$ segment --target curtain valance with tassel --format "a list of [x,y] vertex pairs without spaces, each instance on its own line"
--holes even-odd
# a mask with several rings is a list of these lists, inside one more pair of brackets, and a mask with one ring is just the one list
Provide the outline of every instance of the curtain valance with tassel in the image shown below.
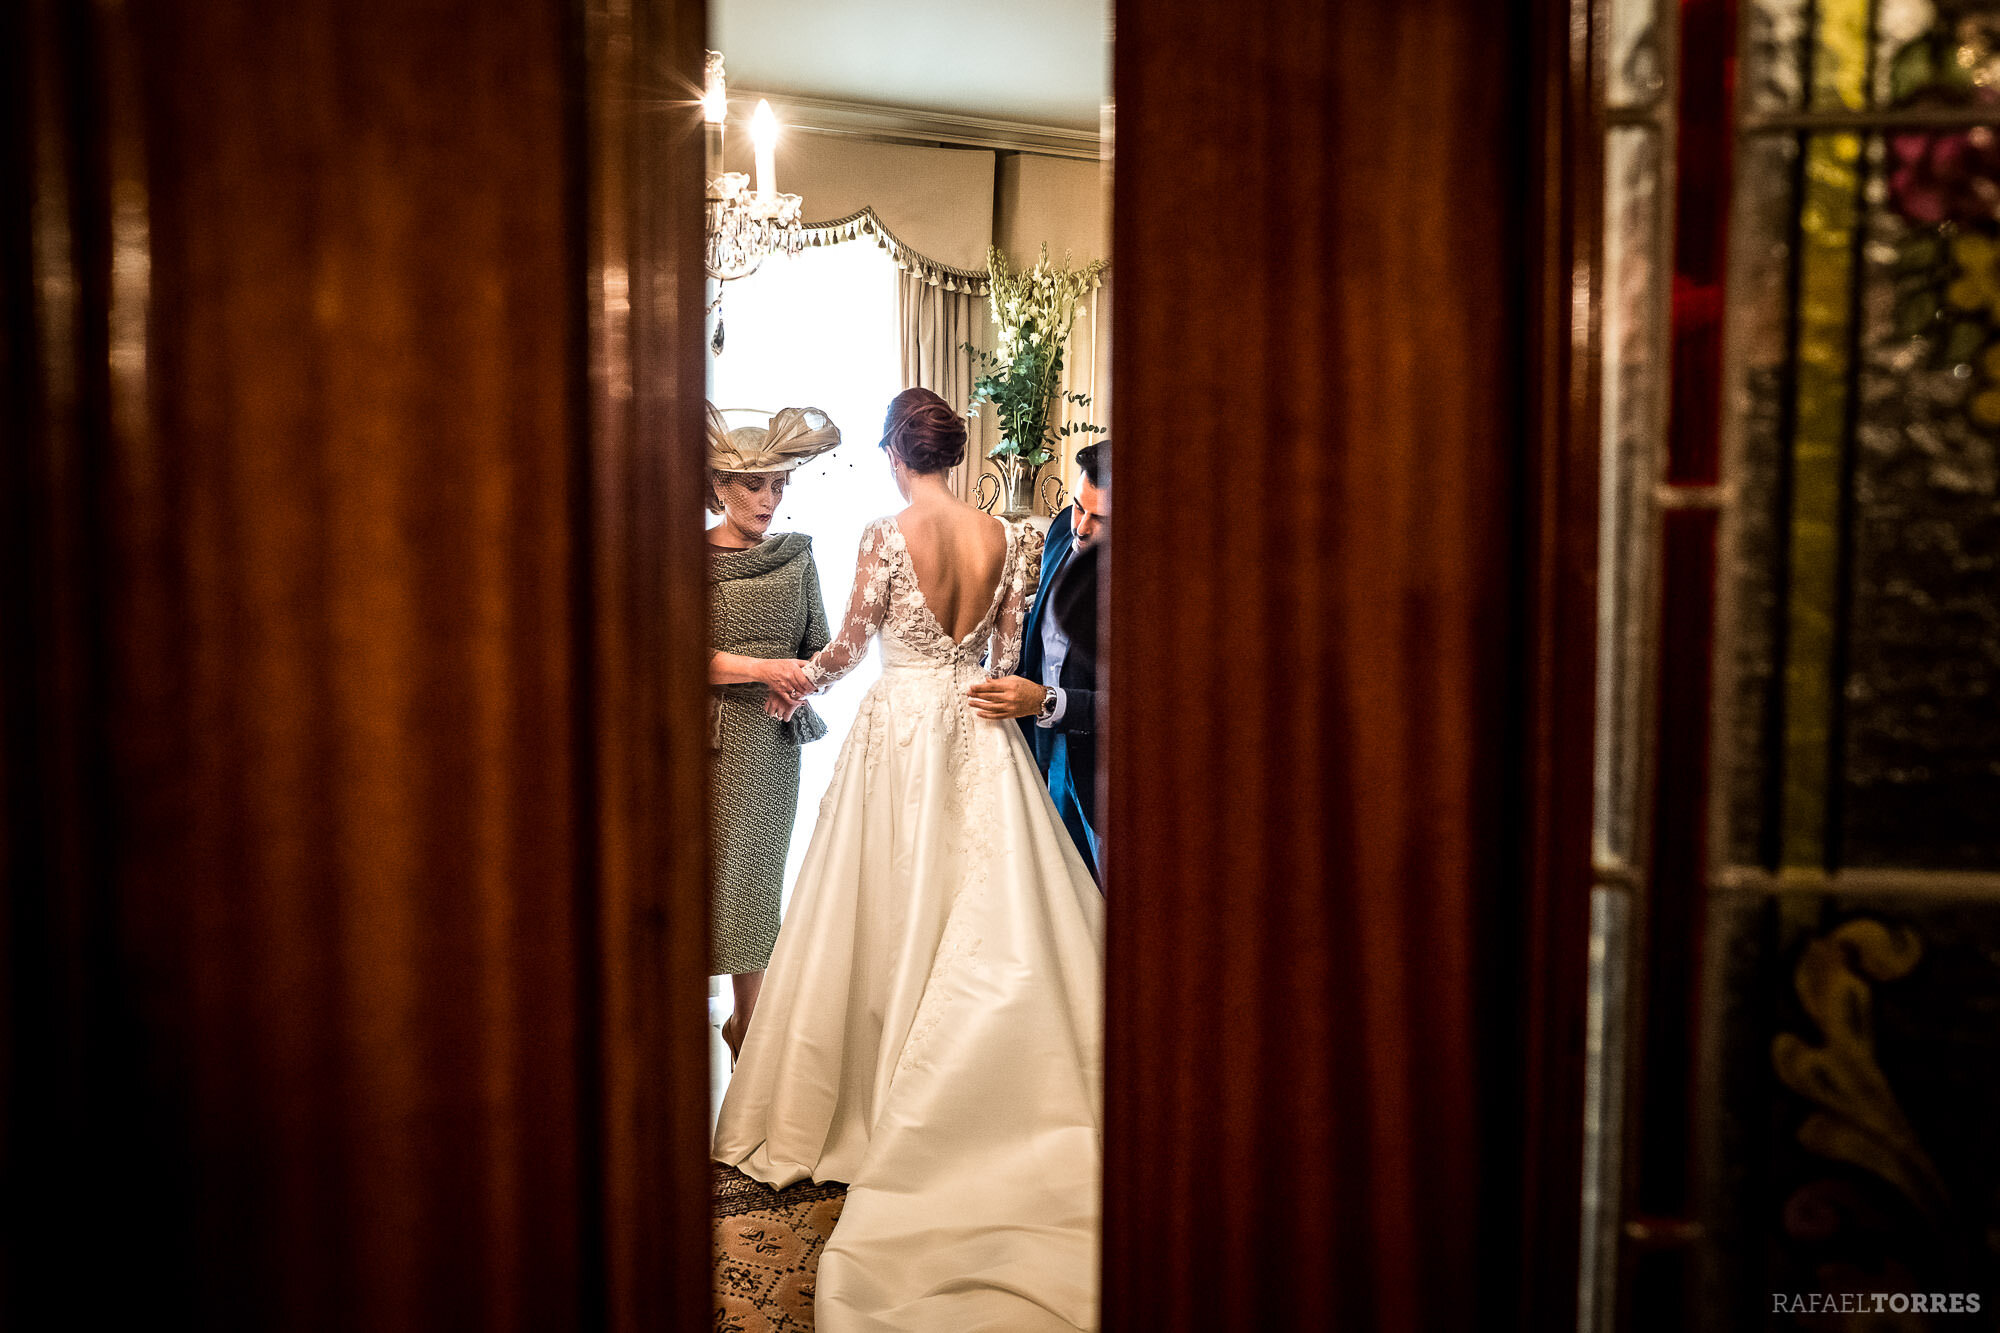
[[870,205],[844,217],[828,221],[808,223],[804,228],[808,245],[817,246],[862,239],[872,240],[901,269],[931,286],[981,297],[989,293],[988,275],[985,269],[958,268],[923,254],[908,245],[892,231]]

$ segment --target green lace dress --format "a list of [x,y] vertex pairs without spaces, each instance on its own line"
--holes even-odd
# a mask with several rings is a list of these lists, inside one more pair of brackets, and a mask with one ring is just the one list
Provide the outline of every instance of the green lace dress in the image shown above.
[[[827,728],[807,704],[782,723],[762,711],[768,688],[762,683],[712,686],[710,712],[713,777],[712,835],[714,859],[711,975],[757,972],[767,965],[779,930],[781,888],[799,796],[802,743],[824,736]],[[715,650],[762,658],[807,658],[827,644],[829,631],[809,536],[794,533],[772,536],[754,548],[730,552],[711,547],[711,641]]]

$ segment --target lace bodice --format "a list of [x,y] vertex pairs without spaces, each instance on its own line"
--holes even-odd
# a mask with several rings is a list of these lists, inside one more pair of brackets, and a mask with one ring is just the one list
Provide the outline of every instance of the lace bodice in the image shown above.
[[861,661],[871,636],[883,634],[885,666],[893,667],[909,659],[962,669],[984,661],[989,678],[1013,673],[1020,660],[1024,624],[1039,584],[1042,535],[1028,523],[1006,523],[1007,545],[993,601],[977,626],[963,640],[953,640],[926,604],[902,533],[894,517],[874,520],[865,531],[859,549],[850,601],[837,634],[809,661],[808,674],[820,688],[848,673]]

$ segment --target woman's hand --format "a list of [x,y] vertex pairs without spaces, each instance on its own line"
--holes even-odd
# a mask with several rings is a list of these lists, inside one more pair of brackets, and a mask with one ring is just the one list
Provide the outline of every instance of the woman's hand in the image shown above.
[[783,694],[800,697],[814,692],[816,687],[807,673],[808,662],[796,659],[768,659],[718,651],[711,653],[709,678],[712,685],[763,683]]
[[807,662],[795,659],[761,659],[757,677],[775,693],[785,697],[794,704],[807,695],[814,692],[815,687],[806,670]]
[[803,706],[801,702],[790,699],[773,689],[768,691],[763,710],[770,716],[780,721],[788,721]]

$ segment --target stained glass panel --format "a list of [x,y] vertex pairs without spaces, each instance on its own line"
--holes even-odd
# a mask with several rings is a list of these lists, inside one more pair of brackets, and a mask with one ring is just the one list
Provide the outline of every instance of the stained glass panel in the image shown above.
[[1880,0],[1876,20],[1872,95],[1876,106],[1889,109],[1990,107],[2000,103],[2000,3],[1988,0],[1935,3],[1931,0]]
[[1741,70],[1746,111],[1753,116],[1789,115],[1806,111],[1960,109],[2000,106],[2000,0],[1876,0],[1872,14],[1866,0],[1754,0],[1743,17]]
[[1807,108],[1816,112],[1858,111],[1866,108],[1871,6],[1869,0],[1816,0],[1810,9],[1814,29],[1802,49],[1809,59]]
[[1728,730],[1719,738],[1727,816],[1726,857],[1739,864],[1759,864],[1775,858],[1775,827],[1768,814],[1777,772],[1772,760],[1779,664],[1778,618],[1782,609],[1783,489],[1790,424],[1791,284],[1794,221],[1798,205],[1799,142],[1792,135],[1755,138],[1739,147],[1730,334],[1735,374],[1727,406],[1737,444],[1728,470],[1735,480],[1736,498],[1730,514],[1732,563],[1726,570],[1731,619],[1722,639],[1730,654],[1718,683],[1727,691]]
[[[2000,227],[1971,218],[1932,226],[1928,199],[1913,203],[1892,169],[1895,136],[1873,151],[1890,169],[1870,205],[1861,310],[1863,347],[1853,465],[1850,537],[1852,565],[1842,754],[1844,863],[1963,870],[2000,866]],[[1936,131],[1927,139],[1967,138],[1965,131]]]
[[[1875,897],[1794,892],[1777,895],[1724,895],[1712,915],[1706,947],[1717,983],[1711,994],[1712,1067],[1707,1182],[1711,1305],[1694,1324],[1706,1333],[1746,1333],[1815,1327],[1810,1320],[1771,1316],[1771,1293],[1820,1290],[1831,1272],[1861,1291],[2000,1291],[2000,1253],[1988,1231],[2000,1190],[2000,1082],[2000,903],[1909,893]],[[1824,1328],[1992,1328],[1988,1313],[1871,1326],[1865,1316]]]
[[1861,138],[1845,133],[1807,136],[1799,222],[1793,382],[1786,513],[1786,589],[1783,628],[1785,646],[1781,751],[1782,774],[1780,863],[1788,868],[1817,869],[1825,864],[1828,829],[1828,757],[1835,720],[1834,685],[1843,455],[1849,417]]
[[1609,0],[1607,99],[1612,106],[1637,106],[1651,104],[1665,88],[1665,72],[1657,0]]
[[1809,11],[1807,0],[1754,0],[1744,8],[1739,66],[1746,109],[1755,114],[1779,114],[1799,111],[1803,106],[1806,69],[1805,44]]
[[1838,865],[1970,870],[2000,867],[2000,227],[1957,200],[2000,191],[2000,162],[1989,177],[1969,176],[1940,219],[1935,183],[1898,170],[1915,156],[1967,161],[1970,129],[1909,129],[1859,142],[1853,135],[1762,136],[1747,143],[1739,186],[1737,267],[1733,279],[1738,414],[1726,770],[1729,858],[1809,869]]
[[1603,332],[1603,436],[1599,592],[1599,652],[1596,773],[1597,855],[1601,861],[1624,862],[1631,858],[1639,781],[1641,688],[1645,678],[1643,640],[1647,603],[1648,497],[1658,471],[1657,442],[1661,427],[1663,358],[1659,349],[1662,303],[1661,144],[1658,132],[1646,126],[1613,130],[1607,144]]

